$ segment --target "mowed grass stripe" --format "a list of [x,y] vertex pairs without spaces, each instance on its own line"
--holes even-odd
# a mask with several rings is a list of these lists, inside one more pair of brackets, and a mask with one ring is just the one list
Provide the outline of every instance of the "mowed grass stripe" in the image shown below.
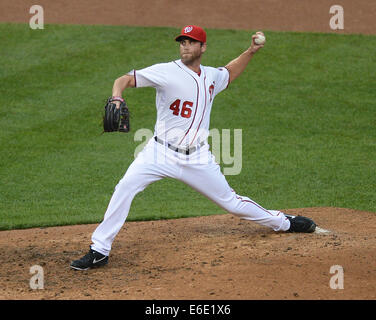
[[[101,220],[115,186],[133,160],[134,149],[142,142],[134,141],[134,133],[143,127],[153,130],[156,117],[154,89],[129,89],[125,93],[130,108],[132,132],[128,134],[102,134],[101,119],[105,99],[110,95],[114,80],[128,71],[179,58],[178,47],[173,39],[179,28],[143,28],[139,27],[46,25],[44,30],[32,30],[25,24],[0,24],[0,83],[0,148],[0,229],[97,222]],[[216,98],[212,113],[211,129],[242,129],[243,149],[241,175],[227,177],[230,184],[239,194],[247,195],[267,208],[273,209],[318,206],[333,206],[375,211],[375,159],[376,79],[375,36],[277,32],[266,32],[267,44],[260,54],[256,55],[244,74]],[[153,184],[135,198],[128,220],[160,219],[224,213],[222,209],[180,182],[167,179]],[[204,65],[223,66],[247,48],[251,32],[209,29],[208,34],[208,48],[203,60]]]

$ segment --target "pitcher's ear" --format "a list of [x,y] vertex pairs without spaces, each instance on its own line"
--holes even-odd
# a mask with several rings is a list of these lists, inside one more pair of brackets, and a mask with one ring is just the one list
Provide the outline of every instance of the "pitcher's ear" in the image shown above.
[[205,52],[207,47],[206,43],[201,43],[201,52],[204,53]]

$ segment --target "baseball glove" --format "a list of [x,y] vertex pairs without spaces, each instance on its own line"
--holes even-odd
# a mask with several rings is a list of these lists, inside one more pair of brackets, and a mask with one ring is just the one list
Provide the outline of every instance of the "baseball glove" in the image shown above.
[[[105,109],[105,113],[103,118],[103,122],[104,132],[112,132],[116,131],[123,132],[129,132],[130,128],[129,123],[129,112],[128,108],[124,99],[117,97],[110,97],[107,102],[104,108]],[[120,103],[119,109],[116,106],[115,101],[119,101]]]

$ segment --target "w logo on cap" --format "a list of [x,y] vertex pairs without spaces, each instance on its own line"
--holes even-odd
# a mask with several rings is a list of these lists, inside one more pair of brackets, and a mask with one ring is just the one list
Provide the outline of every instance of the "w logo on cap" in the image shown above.
[[193,27],[192,26],[188,26],[184,28],[184,33],[188,33],[192,31],[193,29]]
[[204,43],[206,43],[206,33],[201,27],[194,25],[187,25],[183,27],[182,27],[180,35],[179,35],[174,39],[177,41],[182,41],[180,40],[184,37],[188,38]]

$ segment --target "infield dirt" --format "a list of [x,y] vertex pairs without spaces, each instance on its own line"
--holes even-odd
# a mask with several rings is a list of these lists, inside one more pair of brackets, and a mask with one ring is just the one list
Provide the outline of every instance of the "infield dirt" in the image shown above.
[[[336,208],[287,209],[288,214],[301,214],[313,218],[319,227],[330,231],[330,233],[312,234],[279,233],[229,214],[201,217],[143,222],[127,222],[115,240],[108,265],[102,268],[85,271],[76,271],[69,268],[70,261],[88,252],[91,235],[97,225],[83,225],[7,231],[0,232],[1,255],[7,259],[0,270],[0,299],[185,299],[229,299],[233,300],[274,299],[376,299],[376,285],[376,217],[375,213]],[[44,271],[44,290],[31,289],[29,283],[31,277],[30,268],[34,265],[41,265]],[[330,274],[331,267],[337,265],[343,268],[343,289],[332,289],[330,285],[331,278],[339,273]]]
[[[115,240],[108,265],[103,268],[80,272],[69,268],[70,261],[88,252],[91,235],[97,225],[83,225],[7,231],[0,231],[2,265],[0,272],[0,299],[283,299],[376,299],[376,214],[341,208],[307,208],[283,210],[290,214],[300,214],[313,218],[319,227],[331,231],[327,233],[301,234],[278,233],[228,214],[204,217],[144,222],[127,222]],[[106,24],[178,26],[191,23],[213,28],[220,28],[331,32],[329,25],[329,11],[332,1],[320,0],[314,2],[297,0],[281,1],[200,1],[192,0],[188,9],[183,1],[166,0],[157,2],[149,1],[138,2],[113,0],[109,1],[52,1],[40,0],[38,4],[45,8],[45,23]],[[356,1],[344,0],[340,2],[349,14],[345,16],[345,29],[339,33],[376,33],[375,20],[376,7],[373,1]],[[30,18],[29,9],[35,2],[26,0],[16,0],[0,4],[0,21],[17,22],[28,22]],[[40,265],[44,271],[44,290],[34,290],[30,288],[30,268],[34,265]],[[343,268],[344,289],[334,289],[330,288],[331,267],[337,265]]]

